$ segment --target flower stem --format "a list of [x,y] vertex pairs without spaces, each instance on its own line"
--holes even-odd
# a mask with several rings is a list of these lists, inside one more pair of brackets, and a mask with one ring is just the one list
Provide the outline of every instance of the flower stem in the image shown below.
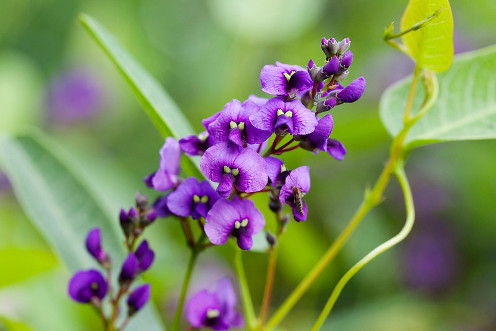
[[376,257],[396,245],[407,237],[413,227],[415,215],[414,205],[411,190],[401,160],[395,168],[395,173],[404,194],[405,203],[407,216],[405,224],[401,230],[397,235],[375,248],[357,263],[339,280],[325,306],[311,330],[312,331],[318,331],[321,327],[327,318],[339,296],[344,287],[347,283],[359,270]]
[[188,288],[194,266],[196,262],[198,256],[202,249],[203,243],[206,237],[206,236],[203,232],[201,236],[191,249],[191,253],[186,270],[180,295],[176,311],[171,329],[173,331],[179,331],[180,329],[181,320],[184,303]]
[[270,304],[272,293],[274,278],[275,274],[279,243],[278,245],[278,241],[275,246],[269,250],[269,260],[263,299],[262,304],[258,325],[259,329],[262,330],[269,311]]
[[[355,229],[368,212],[383,200],[383,193],[389,182],[391,175],[395,168],[398,161],[403,159],[403,144],[407,134],[412,125],[419,119],[414,118],[407,121],[397,137],[393,139],[390,157],[372,190],[367,190],[361,204],[346,227],[331,245],[324,255],[317,263],[307,275],[298,285],[278,309],[267,323],[266,329],[270,330],[277,326],[298,301],[310,286],[332,261],[337,254],[341,249]],[[408,98],[405,110],[411,109],[413,98]],[[416,79],[413,79],[412,85],[416,85]]]
[[243,265],[242,258],[242,252],[240,249],[236,249],[234,261],[235,269],[237,274],[241,292],[241,296],[243,304],[244,313],[248,330],[252,331],[255,330],[256,324],[256,320],[254,310],[250,293]]

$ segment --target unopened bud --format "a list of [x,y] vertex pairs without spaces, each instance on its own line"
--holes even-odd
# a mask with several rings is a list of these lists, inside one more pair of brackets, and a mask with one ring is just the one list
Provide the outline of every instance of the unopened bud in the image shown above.
[[336,104],[336,98],[328,98],[328,99],[320,101],[317,105],[316,112],[319,113],[325,112],[328,111],[333,108]]
[[339,68],[339,59],[335,56],[333,56],[320,70],[318,75],[317,76],[317,80],[319,81],[323,81],[330,77],[338,72]]
[[316,65],[312,59],[310,59],[307,66],[307,70],[312,80],[316,81],[317,76],[319,72],[320,68],[316,66]]
[[338,74],[334,76],[334,80],[337,82],[339,82],[343,80],[348,76],[349,72],[348,70],[344,70],[342,73],[338,73]]
[[340,56],[347,52],[350,47],[350,45],[351,43],[349,38],[346,38],[344,39],[338,43],[337,48],[337,55]]
[[266,239],[270,247],[275,247],[273,246],[277,245],[277,239],[275,235],[268,231],[266,231]]
[[136,195],[135,199],[137,208],[140,210],[145,210],[148,205],[148,197],[144,195],[143,195],[139,192],[137,192]]
[[313,100],[312,99],[310,96],[310,90],[308,90],[301,96],[300,100],[303,105],[308,108],[311,104]]
[[353,59],[353,53],[350,51],[348,51],[342,56],[341,61],[341,66],[347,69],[351,66]]
[[270,200],[269,201],[269,207],[271,211],[276,213],[282,209],[282,205],[280,201],[278,200],[272,199]]
[[289,213],[285,213],[287,214],[284,214],[281,220],[281,224],[284,229],[290,221],[291,217]]

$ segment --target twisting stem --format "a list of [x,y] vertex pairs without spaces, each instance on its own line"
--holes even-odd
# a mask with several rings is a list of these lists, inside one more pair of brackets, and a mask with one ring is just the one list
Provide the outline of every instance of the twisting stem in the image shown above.
[[311,330],[312,331],[317,331],[322,326],[330,312],[344,287],[347,283],[359,270],[376,257],[396,245],[407,237],[413,227],[415,216],[414,204],[410,187],[403,166],[402,161],[398,161],[394,171],[401,186],[404,196],[407,216],[405,224],[399,233],[395,236],[377,247],[370,252],[350,269],[338,282],[325,306]]
[[198,256],[202,249],[203,243],[206,237],[205,233],[202,233],[201,237],[193,245],[184,278],[179,299],[178,304],[171,329],[173,331],[179,331],[180,327],[182,314],[184,303],[188,288],[194,266],[196,262]]
[[255,330],[256,324],[256,320],[254,310],[248,285],[243,265],[242,258],[242,252],[240,249],[236,249],[234,261],[235,268],[240,286],[241,293],[241,297],[243,302],[244,313],[248,330],[252,331]]
[[[332,244],[323,256],[307,275],[298,285],[278,309],[267,323],[266,329],[270,330],[277,326],[297,302],[315,280],[325,269],[329,265],[361,221],[368,212],[382,201],[383,197],[383,193],[388,184],[397,161],[403,158],[403,144],[407,134],[412,125],[416,122],[417,118],[413,118],[407,122],[402,130],[392,142],[391,154],[389,159],[372,190],[366,192],[364,199],[352,218],[345,228]],[[407,100],[407,104],[405,110],[411,108],[412,98]],[[413,81],[412,85],[417,82]]]

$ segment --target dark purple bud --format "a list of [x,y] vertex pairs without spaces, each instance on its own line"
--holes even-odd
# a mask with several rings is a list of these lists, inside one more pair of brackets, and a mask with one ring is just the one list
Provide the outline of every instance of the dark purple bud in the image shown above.
[[277,239],[275,235],[268,231],[266,233],[266,239],[270,247],[274,247],[277,243]]
[[155,257],[154,251],[149,248],[148,242],[145,239],[138,247],[135,252],[135,257],[137,258],[138,262],[138,271],[140,272],[144,272],[150,267],[154,260],[154,255]]
[[74,300],[81,303],[88,303],[95,299],[102,300],[105,296],[107,292],[107,284],[104,278],[99,271],[92,269],[88,270],[82,270],[75,273],[71,279],[69,283],[68,290],[69,296]]
[[99,228],[92,228],[88,233],[86,240],[86,247],[88,252],[101,264],[105,264],[110,262],[109,258],[105,251],[102,249],[101,242],[101,233]]
[[320,113],[328,111],[333,108],[336,104],[336,98],[330,98],[319,102],[316,109],[317,113]]
[[350,67],[353,61],[353,53],[350,51],[348,51],[342,56],[341,61],[341,66],[347,69]]
[[147,208],[148,202],[148,197],[144,195],[143,195],[139,192],[137,192],[135,198],[136,205],[139,211],[140,210],[144,210]]
[[128,217],[128,213],[122,208],[121,208],[119,216],[120,225],[126,237],[128,237],[132,231],[133,225],[133,221]]
[[349,38],[346,38],[344,39],[338,43],[337,48],[337,54],[340,56],[347,52],[350,47],[350,45],[351,43]]
[[119,275],[119,283],[122,285],[128,285],[135,277],[137,273],[138,269],[138,260],[133,252],[130,252],[123,264]]
[[343,89],[338,92],[337,95],[338,99],[343,102],[347,103],[351,103],[357,101],[362,95],[365,89],[366,83],[364,77],[359,77],[353,81],[347,86]]
[[163,218],[170,216],[172,213],[168,208],[167,203],[168,195],[164,196],[158,197],[156,201],[154,202],[153,207],[156,212],[157,216]]
[[144,306],[148,301],[150,297],[150,284],[145,284],[140,286],[133,290],[133,291],[129,296],[127,301],[128,307],[128,316],[132,316]]
[[337,53],[338,49],[338,44],[334,38],[331,38],[327,40],[324,42],[325,38],[323,38],[321,42],[321,47],[326,56],[326,59],[331,59]]
[[346,150],[344,146],[340,141],[330,138],[329,137],[327,144],[327,151],[331,156],[340,161],[344,159],[344,155],[346,154]]
[[269,207],[271,211],[276,212],[280,211],[281,210],[283,206],[279,200],[274,199],[270,199],[269,202]]
[[157,217],[157,212],[153,209],[151,209],[146,216],[146,219],[151,223],[155,221]]
[[132,206],[129,210],[128,214],[128,218],[132,219],[133,220],[137,220],[138,214],[135,208],[133,207]]
[[323,73],[327,75],[327,77],[331,77],[330,76],[335,74],[339,69],[339,59],[335,56],[333,56],[323,67],[322,69]]
[[328,41],[324,36],[321,40],[321,46],[326,46],[328,45]]

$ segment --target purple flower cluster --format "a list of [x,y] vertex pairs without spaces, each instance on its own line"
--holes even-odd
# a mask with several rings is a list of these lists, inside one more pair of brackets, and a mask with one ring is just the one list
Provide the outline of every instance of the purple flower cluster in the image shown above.
[[[127,211],[121,209],[119,216],[120,224],[125,236],[125,243],[129,253],[122,264],[117,278],[119,287],[115,293],[112,287],[112,259],[102,245],[101,232],[99,228],[93,228],[88,232],[85,243],[88,252],[105,271],[105,275],[96,269],[82,270],[76,272],[71,279],[68,286],[68,292],[70,297],[77,302],[84,303],[90,303],[98,309],[105,318],[105,324],[112,324],[116,321],[119,310],[119,301],[125,294],[129,294],[127,300],[127,317],[131,317],[147,303],[150,297],[150,285],[146,284],[130,289],[137,277],[150,268],[155,258],[155,253],[149,246],[148,241],[144,240],[135,248],[139,237],[147,226],[153,223],[157,216],[155,209],[148,207],[148,198],[138,193],[136,197],[136,208],[132,207]],[[114,313],[108,318],[104,316],[105,312],[103,305],[108,301]]]
[[[270,208],[279,215],[285,205],[290,206],[295,221],[306,221],[308,208],[303,198],[310,190],[310,178],[309,167],[303,166],[290,171],[278,156],[298,148],[310,151],[316,154],[321,150],[341,161],[346,153],[343,143],[331,137],[334,122],[331,114],[322,114],[341,104],[354,102],[360,98],[365,88],[365,81],[362,76],[344,87],[341,82],[347,77],[353,58],[348,37],[338,43],[334,38],[324,39],[320,43],[325,55],[325,64],[320,68],[311,59],[306,68],[279,63],[263,66],[260,76],[262,91],[274,95],[269,100],[252,95],[243,102],[235,99],[227,103],[221,111],[203,120],[204,132],[177,140],[168,137],[160,152],[159,170],[145,178],[146,185],[164,193],[154,204],[156,214],[160,217],[175,215],[183,220],[183,227],[190,227],[185,218],[191,217],[196,220],[212,244],[225,244],[229,237],[234,238],[241,249],[250,250],[253,244],[253,236],[263,230],[266,223],[262,214],[248,197],[258,192],[270,192]],[[184,179],[179,177],[181,152],[191,156],[201,156],[200,163],[201,171],[208,180],[200,182],[194,177]]]

